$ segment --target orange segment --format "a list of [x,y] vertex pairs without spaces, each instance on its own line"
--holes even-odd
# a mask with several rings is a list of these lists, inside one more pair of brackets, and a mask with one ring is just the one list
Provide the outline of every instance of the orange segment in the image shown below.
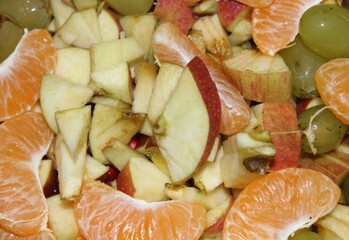
[[54,235],[50,232],[46,231],[42,231],[37,233],[33,235],[25,236],[18,236],[8,232],[1,228],[0,229],[0,233],[1,239],[12,240],[54,240],[56,239]]
[[226,219],[223,231],[223,239],[257,239],[261,240],[266,239],[270,240],[275,239],[286,239],[296,230],[310,226],[319,218],[327,214],[334,208],[338,201],[341,193],[340,188],[331,180],[326,176],[319,172],[310,169],[290,168],[271,173],[249,184],[240,194],[236,199]]
[[0,122],[11,118],[31,109],[31,108],[39,98],[40,86],[41,80],[44,74],[52,72],[54,68],[56,60],[56,51],[50,34],[45,30],[33,30],[22,37],[15,50],[0,66]]
[[111,239],[126,240],[133,239],[152,240],[175,239],[188,239],[192,240],[199,239],[203,232],[206,225],[206,211],[204,207],[198,203],[179,201],[170,201],[149,203],[144,201],[135,199],[102,183],[96,182],[92,182],[83,185],[80,198],[75,202],[74,209],[78,225],[83,236],[87,239]]
[[45,198],[38,177],[38,170],[39,164],[42,158],[46,153],[52,141],[53,134],[46,123],[41,113],[28,112],[1,124],[0,129],[0,180],[0,226],[6,230],[16,235],[25,236],[34,234],[41,230],[46,229],[47,221],[47,210]]
[[246,5],[249,6],[253,7],[254,8],[263,8],[268,6],[272,4],[273,0],[236,0],[236,1]]
[[275,0],[267,7],[254,9],[252,13],[252,35],[255,43],[262,53],[273,56],[278,51],[286,47],[289,43],[293,41],[298,33],[299,22],[302,15],[307,9],[314,5],[319,4],[322,0],[295,0],[291,1],[279,0]]
[[316,86],[319,93],[323,101],[336,116],[345,124],[349,124],[349,91],[348,93],[349,85],[349,58],[338,58],[330,61],[322,65],[318,70],[315,76]]

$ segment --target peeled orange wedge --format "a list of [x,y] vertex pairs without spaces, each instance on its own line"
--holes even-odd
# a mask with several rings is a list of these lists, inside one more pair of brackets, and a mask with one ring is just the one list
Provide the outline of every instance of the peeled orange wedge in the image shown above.
[[31,109],[39,97],[40,87],[41,80],[44,74],[52,72],[56,62],[56,51],[50,34],[47,30],[33,30],[23,36],[12,54],[0,64],[0,122],[7,120]]
[[121,240],[140,239],[144,240],[183,239],[195,240],[200,238],[206,226],[206,209],[200,204],[192,202],[181,201],[147,202],[135,199],[100,182],[90,182],[83,185],[81,195],[79,199],[75,201],[74,210],[78,225],[83,236],[87,239],[116,239]]
[[319,172],[313,170],[297,168],[287,168],[271,173],[249,184],[240,194],[236,199],[231,209],[226,218],[223,233],[223,239],[227,240],[240,239],[250,239],[269,240],[286,239],[298,229],[309,227],[321,217],[330,212],[336,205],[339,199],[341,192],[340,188],[331,180],[326,176]]

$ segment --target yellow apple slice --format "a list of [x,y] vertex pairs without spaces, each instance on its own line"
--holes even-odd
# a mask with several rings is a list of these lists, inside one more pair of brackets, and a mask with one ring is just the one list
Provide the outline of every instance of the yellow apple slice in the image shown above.
[[220,99],[218,95],[217,89],[203,61],[196,56],[187,66],[184,70],[164,109],[156,123],[153,130],[156,141],[167,163],[173,182],[183,182],[187,180],[195,174],[207,160],[210,154],[219,131],[221,112]]

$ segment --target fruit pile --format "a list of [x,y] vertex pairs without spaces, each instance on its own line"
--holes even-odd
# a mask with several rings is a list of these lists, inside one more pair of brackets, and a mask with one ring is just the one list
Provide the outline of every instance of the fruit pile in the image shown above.
[[0,0],[0,239],[128,239],[227,239],[296,239],[344,240],[349,238],[349,106],[349,83],[348,10],[345,2],[332,0],[262,0],[22,0],[14,1]]

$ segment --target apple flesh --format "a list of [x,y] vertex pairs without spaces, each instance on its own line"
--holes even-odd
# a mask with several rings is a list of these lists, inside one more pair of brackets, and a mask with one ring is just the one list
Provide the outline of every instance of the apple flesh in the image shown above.
[[207,160],[214,145],[215,140],[219,133],[221,112],[220,101],[216,87],[203,61],[196,56],[185,68],[162,113],[154,126],[154,136],[162,154],[165,158],[167,162],[171,177],[174,182],[183,182],[187,180],[195,174]]
[[223,203],[212,209],[207,212],[207,227],[204,233],[203,232],[203,237],[212,237],[221,235],[223,230],[224,224],[225,219],[234,202],[234,198],[232,197],[227,199],[225,199],[227,200]]
[[78,227],[75,220],[74,213],[74,202],[61,199],[60,195],[58,194],[45,199],[47,203],[48,209],[48,225],[57,239],[77,239],[81,238]]
[[168,199],[163,190],[166,183],[171,183],[171,178],[165,174],[159,169],[150,161],[144,157],[139,157],[137,158],[131,158],[127,163],[118,176],[117,181],[117,189],[135,198],[140,199],[151,202],[158,201],[163,201]]
[[282,58],[278,55],[272,56],[267,56],[256,50],[247,50],[226,60],[222,63],[224,70],[230,77],[234,84],[246,99],[261,102],[290,101],[292,90],[291,81],[291,74],[289,69]]

